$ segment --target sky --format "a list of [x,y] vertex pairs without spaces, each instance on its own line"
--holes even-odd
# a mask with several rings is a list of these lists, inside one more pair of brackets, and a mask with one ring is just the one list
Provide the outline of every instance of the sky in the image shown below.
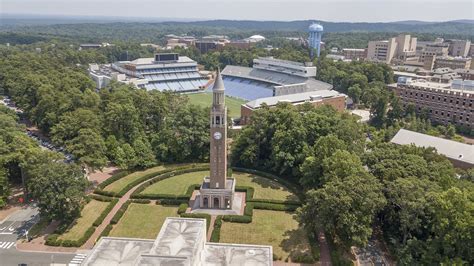
[[0,14],[26,14],[45,15],[129,17],[138,18],[220,19],[243,20],[278,20],[282,21],[311,19],[316,20],[339,22],[384,22],[408,20],[437,21],[444,21],[462,19],[474,19],[474,0],[468,0],[316,0],[169,0],[0,0]]

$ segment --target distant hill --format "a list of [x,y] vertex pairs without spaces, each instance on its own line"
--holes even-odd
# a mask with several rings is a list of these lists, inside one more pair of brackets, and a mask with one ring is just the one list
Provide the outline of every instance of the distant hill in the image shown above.
[[[355,23],[345,22],[333,22],[317,21],[324,26],[325,32],[352,32],[356,31],[371,32],[409,32],[432,33],[453,34],[474,35],[474,20],[458,20],[460,21],[438,22],[406,21],[399,22],[377,23],[371,23],[359,22]],[[241,29],[248,29],[270,31],[306,31],[309,24],[313,22],[312,20],[292,21],[288,22],[276,21],[253,21],[231,20],[211,20],[209,21],[187,22],[176,22],[179,23],[191,23],[194,25],[199,25],[213,27],[227,27]]]

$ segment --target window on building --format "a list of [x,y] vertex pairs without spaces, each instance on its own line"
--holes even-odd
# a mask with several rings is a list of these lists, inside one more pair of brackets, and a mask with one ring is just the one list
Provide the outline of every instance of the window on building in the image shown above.
[[216,116],[216,125],[220,125],[220,116]]

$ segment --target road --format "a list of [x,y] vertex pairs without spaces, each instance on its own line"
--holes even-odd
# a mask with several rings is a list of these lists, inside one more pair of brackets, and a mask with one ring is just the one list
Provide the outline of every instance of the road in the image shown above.
[[26,207],[14,213],[9,217],[0,223],[0,265],[5,266],[17,266],[22,263],[29,265],[42,266],[50,265],[53,263],[62,264],[66,265],[72,261],[76,254],[64,253],[52,253],[28,252],[18,251],[16,248],[16,243],[19,238],[23,236],[25,231],[28,230],[38,221],[39,217],[38,208],[32,206]]

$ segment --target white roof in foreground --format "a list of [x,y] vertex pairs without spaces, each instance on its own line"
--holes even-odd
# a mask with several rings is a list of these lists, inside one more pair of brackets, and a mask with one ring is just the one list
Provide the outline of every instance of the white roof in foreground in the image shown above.
[[280,102],[285,102],[296,103],[300,102],[302,103],[308,100],[308,101],[314,98],[314,100],[334,97],[337,96],[347,96],[334,90],[317,90],[319,91],[314,91],[285,95],[270,97],[264,98],[260,98],[246,103],[246,106],[253,108],[258,108],[264,103],[269,106],[273,106]]
[[83,261],[81,265],[94,266],[127,266],[150,265],[164,266],[219,265],[238,266],[242,265],[251,266],[271,266],[273,258],[271,246],[244,245],[238,244],[230,244],[206,243],[206,219],[201,219],[168,217],[165,221],[156,240],[150,240],[127,238],[102,237],[93,249],[90,255]]
[[474,164],[474,145],[470,145],[454,141],[432,136],[424,134],[403,129],[400,129],[390,142],[402,145],[408,145],[413,144],[419,147],[431,147],[436,148],[437,152],[451,159],[464,162],[471,164]]

